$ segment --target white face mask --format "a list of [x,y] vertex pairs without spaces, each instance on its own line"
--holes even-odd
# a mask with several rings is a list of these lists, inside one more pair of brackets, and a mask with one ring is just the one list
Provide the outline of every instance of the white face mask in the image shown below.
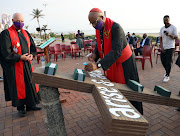
[[134,37],[134,35],[131,36]]

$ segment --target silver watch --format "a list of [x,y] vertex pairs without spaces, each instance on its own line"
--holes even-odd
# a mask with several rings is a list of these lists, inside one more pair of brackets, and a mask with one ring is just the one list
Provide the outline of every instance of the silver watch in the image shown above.
[[101,68],[101,63],[99,61],[97,64],[98,69],[99,68]]

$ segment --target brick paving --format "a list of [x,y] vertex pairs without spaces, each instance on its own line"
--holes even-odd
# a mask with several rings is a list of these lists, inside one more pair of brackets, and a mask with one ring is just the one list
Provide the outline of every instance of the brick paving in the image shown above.
[[[97,107],[93,98],[91,94],[74,91],[71,90],[59,89],[60,93],[60,99],[65,99],[68,101],[62,104],[63,112],[65,121],[66,129],[69,136],[108,136],[101,117]],[[16,108],[11,106],[11,102],[5,102],[4,95],[3,86],[3,82],[0,82],[0,136],[47,136],[47,132],[45,124],[45,112],[43,108],[41,111],[33,111],[27,112],[27,116],[22,118],[18,117]],[[147,103],[143,103],[144,111],[144,117],[148,120],[150,124],[147,132],[147,136],[180,136],[180,112],[175,111],[175,107],[171,107],[152,104]],[[152,91],[155,85],[160,85],[168,89],[173,93],[177,95],[180,90],[180,84],[179,86],[180,77],[180,68],[173,63],[172,67],[171,78],[167,84],[162,82],[165,72],[163,68],[159,59],[157,65],[155,62],[155,58],[152,54],[153,62],[153,69],[150,68],[150,64],[148,60],[145,63],[145,70],[143,71],[141,67],[141,62],[137,60],[137,65],[141,83]],[[79,68],[83,68],[82,62],[87,62],[87,57],[72,59],[68,56],[64,62],[61,58],[61,56],[58,60],[58,70],[63,71],[69,73],[73,73],[74,68],[76,67],[76,63],[79,63]],[[41,64],[37,64],[37,60],[33,60],[34,67],[42,66]],[[51,61],[56,64],[52,57]],[[175,59],[176,61],[177,56],[176,54]],[[71,92],[69,93],[62,93],[64,92]]]

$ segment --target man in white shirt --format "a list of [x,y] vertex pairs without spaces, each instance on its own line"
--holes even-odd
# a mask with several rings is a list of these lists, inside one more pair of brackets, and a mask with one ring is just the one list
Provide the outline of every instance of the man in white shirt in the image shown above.
[[171,24],[170,23],[170,17],[167,15],[165,15],[163,19],[165,26],[162,27],[159,34],[160,38],[161,57],[161,61],[164,68],[166,72],[165,76],[164,74],[164,78],[163,82],[168,82],[170,78],[169,79],[171,68],[172,56],[174,52],[175,44],[175,39],[179,38],[178,37],[177,30],[175,26]]

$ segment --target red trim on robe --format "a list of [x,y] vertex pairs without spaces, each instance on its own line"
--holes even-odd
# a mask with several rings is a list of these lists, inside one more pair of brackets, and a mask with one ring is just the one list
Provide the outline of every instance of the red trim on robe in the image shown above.
[[[128,44],[127,45],[122,51],[122,54],[116,62],[107,70],[106,71],[106,76],[110,81],[119,83],[124,84],[125,84],[124,69],[123,71],[122,63],[131,57],[132,53],[132,52]],[[111,31],[113,23],[115,22],[108,18],[106,18],[104,34],[104,56],[105,56],[111,51],[112,47]],[[100,30],[96,30],[97,45],[99,53],[101,60],[103,57],[102,53],[101,55],[102,50],[100,34]]]

